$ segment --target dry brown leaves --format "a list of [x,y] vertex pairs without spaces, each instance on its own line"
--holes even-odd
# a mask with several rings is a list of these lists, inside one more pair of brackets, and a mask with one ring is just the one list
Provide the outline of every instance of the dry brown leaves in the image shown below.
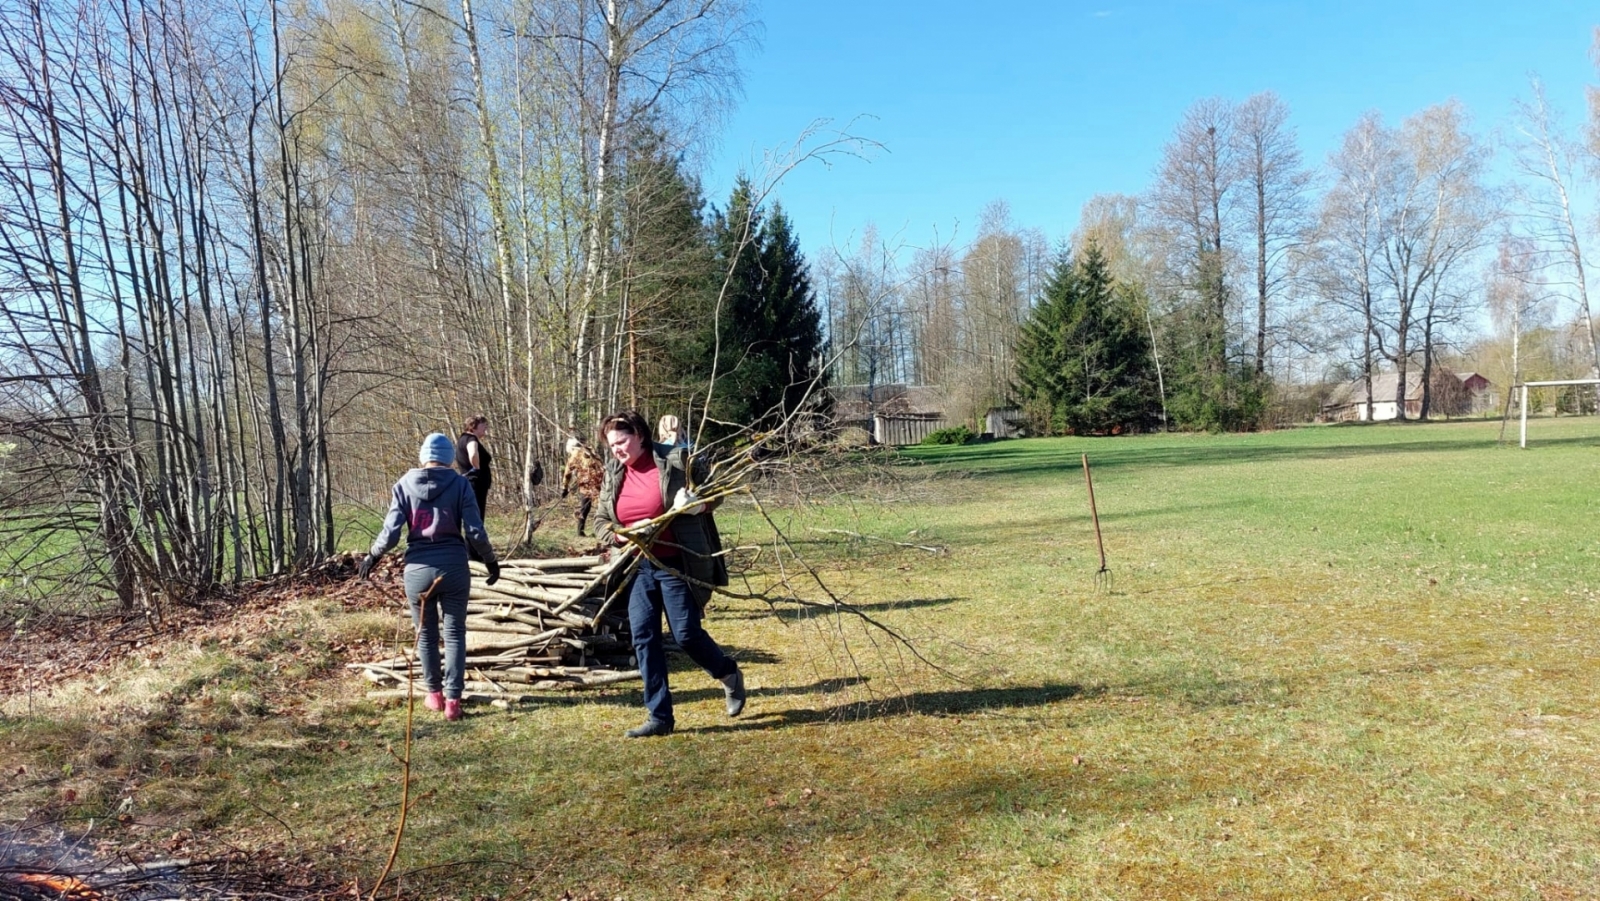
[[[396,606],[402,565],[398,554],[382,559],[369,582],[354,578],[360,555],[343,554],[332,558],[313,571],[300,575],[250,583],[231,593],[220,592],[189,605],[170,604],[163,610],[159,621],[145,616],[67,616],[31,619],[0,642],[0,697],[15,697],[29,686],[56,684],[97,673],[134,654],[146,653],[165,642],[262,634],[289,602],[314,595],[333,600],[350,610],[390,609]],[[335,652],[361,660],[372,648],[333,648]]]

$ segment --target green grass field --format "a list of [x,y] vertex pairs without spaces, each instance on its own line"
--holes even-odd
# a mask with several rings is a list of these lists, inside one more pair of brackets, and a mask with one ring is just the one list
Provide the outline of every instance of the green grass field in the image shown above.
[[[396,883],[419,896],[656,899],[1465,898],[1576,899],[1600,896],[1600,420],[1539,421],[1529,448],[1496,447],[1497,423],[1317,428],[1245,435],[1032,440],[912,450],[906,466],[839,474],[829,495],[772,514],[836,595],[907,638],[936,668],[855,617],[718,600],[709,631],[744,661],[753,695],[736,721],[722,714],[720,687],[683,659],[673,673],[680,732],[666,739],[626,742],[619,733],[641,719],[637,687],[561,697],[506,712],[482,708],[460,725],[418,710],[412,808]],[[134,662],[101,692],[8,701],[0,718],[0,761],[51,780],[12,778],[2,811],[11,819],[59,799],[71,785],[78,817],[101,816],[99,829],[151,837],[188,829],[226,836],[231,843],[304,849],[370,885],[393,841],[404,709],[373,707],[328,645],[399,633],[399,618],[349,613],[313,598],[279,630],[240,643],[190,641]],[[1089,453],[1112,578],[1100,588],[1079,455]],[[743,543],[772,544],[748,506],[718,517]],[[123,805],[131,823],[107,826],[104,814]]]

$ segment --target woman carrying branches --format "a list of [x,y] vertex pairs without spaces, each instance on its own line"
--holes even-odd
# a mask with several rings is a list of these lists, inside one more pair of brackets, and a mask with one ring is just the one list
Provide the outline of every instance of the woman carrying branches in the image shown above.
[[[419,467],[409,470],[393,487],[390,507],[385,522],[358,570],[361,579],[368,578],[376,562],[398,542],[403,527],[406,531],[404,585],[417,635],[417,651],[427,692],[424,705],[453,721],[460,719],[466,652],[466,621],[471,579],[468,561],[469,542],[488,569],[487,584],[498,581],[501,569],[484,528],[474,494],[466,479],[450,468],[456,452],[449,436],[436,431],[425,438],[419,451]],[[441,622],[443,643],[443,668],[441,673]]]
[[[727,572],[716,527],[708,507],[695,496],[689,483],[691,456],[686,448],[656,444],[642,415],[632,410],[610,416],[601,424],[600,435],[610,452],[596,513],[599,537],[611,533],[618,545],[634,540],[645,553],[634,576],[628,608],[632,639],[644,688],[645,722],[625,733],[632,738],[670,735],[675,726],[661,627],[663,613],[677,643],[691,659],[723,684],[728,716],[739,716],[747,698],[742,672],[702,627],[702,610],[714,586],[727,584]],[[639,529],[641,534],[618,534]]]

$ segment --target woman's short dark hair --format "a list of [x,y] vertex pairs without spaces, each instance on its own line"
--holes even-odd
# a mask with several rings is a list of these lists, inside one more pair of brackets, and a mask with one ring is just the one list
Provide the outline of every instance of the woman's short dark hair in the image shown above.
[[646,419],[636,410],[628,410],[613,414],[602,421],[599,431],[599,444],[602,448],[608,444],[607,432],[616,431],[637,435],[647,444],[653,442],[652,433]]
[[462,431],[465,433],[472,432],[477,426],[488,422],[487,416],[481,415],[477,415],[468,418],[466,421]]

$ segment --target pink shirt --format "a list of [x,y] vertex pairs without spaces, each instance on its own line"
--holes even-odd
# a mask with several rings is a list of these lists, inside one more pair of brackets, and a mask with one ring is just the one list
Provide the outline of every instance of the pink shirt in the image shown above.
[[[615,506],[616,516],[621,526],[626,527],[638,521],[658,517],[667,511],[661,497],[660,472],[651,454],[646,453],[638,463],[624,467],[623,482],[618,493]],[[657,533],[650,551],[658,557],[676,556],[678,552],[672,532],[669,526]]]

